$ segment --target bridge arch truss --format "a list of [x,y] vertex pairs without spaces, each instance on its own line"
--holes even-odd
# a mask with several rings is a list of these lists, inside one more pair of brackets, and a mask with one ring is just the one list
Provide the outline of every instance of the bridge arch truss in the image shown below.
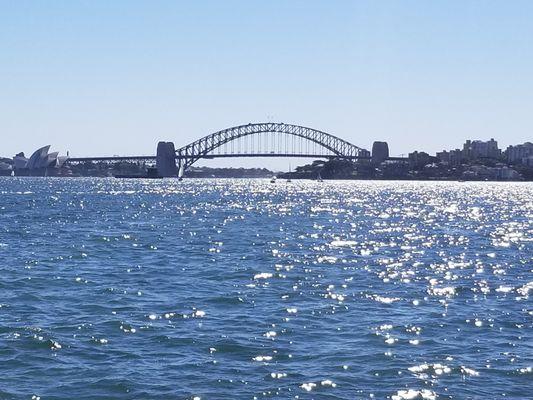
[[[262,134],[277,134],[285,138],[289,137],[300,138],[321,148],[323,152],[319,154],[328,157],[334,157],[355,159],[360,158],[367,158],[369,155],[368,151],[337,137],[322,131],[298,125],[268,122],[268,123],[252,123],[229,128],[210,134],[176,150],[176,157],[181,167],[185,170],[201,158],[207,158],[217,150],[233,142],[242,141],[255,136],[260,138]],[[268,156],[309,156],[301,148],[288,154],[278,150],[275,146],[263,155]],[[230,155],[238,155],[247,156],[244,154],[236,154],[232,147],[229,151]],[[255,155],[251,153],[246,155]]]

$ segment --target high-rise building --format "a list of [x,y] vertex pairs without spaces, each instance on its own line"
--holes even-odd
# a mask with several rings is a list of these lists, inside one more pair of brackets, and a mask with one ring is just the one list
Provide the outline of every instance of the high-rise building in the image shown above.
[[529,142],[520,145],[510,146],[506,149],[507,162],[514,164],[526,164],[524,160],[533,155],[533,143]]
[[458,165],[462,163],[463,159],[463,153],[460,149],[456,149],[454,150],[446,151],[446,150],[439,152],[436,153],[436,156],[439,162],[444,162],[449,164],[450,165]]
[[486,158],[497,159],[501,157],[501,152],[498,147],[498,143],[493,138],[489,141],[473,140],[467,140],[463,147],[463,157],[467,160],[475,160],[481,158]]

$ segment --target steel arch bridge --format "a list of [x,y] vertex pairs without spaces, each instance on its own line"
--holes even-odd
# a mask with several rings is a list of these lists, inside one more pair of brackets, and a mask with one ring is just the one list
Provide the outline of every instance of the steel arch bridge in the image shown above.
[[159,142],[156,156],[148,155],[68,158],[66,163],[72,165],[88,163],[98,163],[111,164],[123,162],[155,165],[158,177],[166,177],[179,176],[198,160],[231,157],[293,157],[300,158],[304,157],[315,158],[339,158],[351,160],[370,159],[370,152],[335,136],[319,130],[292,124],[266,122],[268,123],[252,123],[232,127],[210,134],[176,150],[173,142]]
[[176,158],[181,169],[185,170],[198,160],[204,158],[233,157],[321,157],[332,158],[336,157],[348,159],[365,159],[371,157],[369,152],[342,139],[322,131],[298,125],[268,122],[269,123],[252,123],[232,127],[210,134],[176,150]]

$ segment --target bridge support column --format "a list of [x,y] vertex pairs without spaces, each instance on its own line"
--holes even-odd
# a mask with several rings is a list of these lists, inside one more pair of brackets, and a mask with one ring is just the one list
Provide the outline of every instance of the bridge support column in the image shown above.
[[183,158],[179,158],[178,163],[178,178],[181,180],[183,177],[185,170],[185,164],[186,160]]
[[175,147],[173,142],[164,142],[162,141],[158,143],[157,148],[156,164],[157,172],[160,177],[173,177],[177,176],[177,168],[175,158]]

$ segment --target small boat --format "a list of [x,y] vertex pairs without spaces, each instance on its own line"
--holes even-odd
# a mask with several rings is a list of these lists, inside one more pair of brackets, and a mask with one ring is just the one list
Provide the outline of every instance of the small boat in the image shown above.
[[291,166],[289,163],[289,176],[286,181],[288,183],[292,182],[291,177],[290,179],[290,175],[292,171],[291,170]]
[[276,178],[277,180],[276,176],[273,176],[270,181],[270,183],[276,183]]
[[319,171],[316,181],[317,179],[317,182],[323,182],[323,178],[322,180],[321,175]]
[[181,164],[179,169],[178,176],[178,181],[182,181],[183,180],[184,170],[183,166]]

